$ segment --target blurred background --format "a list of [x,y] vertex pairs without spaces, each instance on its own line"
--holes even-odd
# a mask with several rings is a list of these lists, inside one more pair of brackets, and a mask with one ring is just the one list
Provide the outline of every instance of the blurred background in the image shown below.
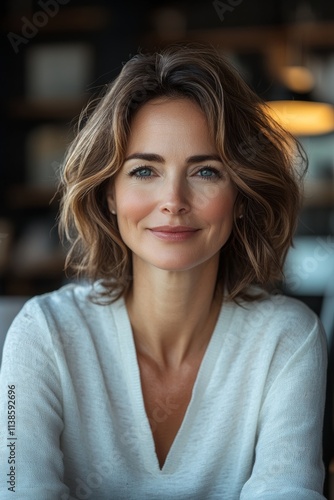
[[[288,128],[299,137],[308,154],[310,162],[306,184],[305,201],[296,238],[296,248],[290,252],[287,263],[285,286],[290,293],[300,296],[319,314],[334,271],[334,120],[333,115],[334,93],[334,3],[328,0],[250,0],[155,2],[147,0],[136,2],[73,0],[9,0],[1,2],[2,34],[1,40],[0,205],[0,296],[29,296],[55,289],[66,281],[63,271],[64,252],[59,243],[56,222],[58,199],[54,195],[65,149],[71,140],[78,116],[85,103],[117,75],[123,65],[139,48],[153,50],[173,41],[201,41],[213,44],[229,57],[255,91],[268,101],[280,101],[279,113]],[[301,108],[291,107],[299,103]]]
[[17,298],[17,305],[30,296],[55,289],[68,281],[63,272],[64,252],[59,242],[56,223],[58,200],[55,192],[64,152],[71,140],[78,116],[85,103],[117,75],[125,62],[141,48],[153,50],[174,41],[202,41],[214,45],[231,60],[254,90],[272,105],[287,128],[298,136],[309,157],[309,169],[306,179],[304,202],[293,249],[289,253],[286,266],[286,279],[281,287],[288,293],[303,299],[322,319],[330,341],[334,329],[334,8],[332,0],[197,0],[176,2],[83,0],[3,0],[0,7],[1,25],[0,95],[1,99],[0,138],[0,300],[0,319],[5,323],[1,302],[7,313]]
[[[2,2],[1,89],[0,179],[0,295],[28,296],[55,289],[66,281],[63,271],[64,252],[59,243],[56,224],[58,199],[54,195],[65,149],[73,137],[76,121],[84,104],[118,74],[122,66],[139,49],[155,49],[174,41],[201,41],[213,44],[229,57],[255,91],[268,101],[280,101],[279,113],[288,128],[299,137],[308,154],[310,162],[306,184],[305,203],[296,238],[296,247],[288,256],[285,286],[290,293],[301,296],[319,313],[334,265],[334,121],[333,114],[334,94],[334,3],[328,0],[283,0],[277,1],[251,0],[156,2],[150,1],[130,2],[75,0],[9,0]],[[297,101],[303,108],[291,107]],[[318,102],[328,104],[320,108]]]

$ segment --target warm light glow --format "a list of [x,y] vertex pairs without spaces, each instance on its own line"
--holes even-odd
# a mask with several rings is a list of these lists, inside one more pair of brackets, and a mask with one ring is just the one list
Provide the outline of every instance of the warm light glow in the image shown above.
[[301,93],[307,93],[311,91],[315,85],[315,81],[313,76],[310,70],[303,66],[283,66],[280,71],[280,78],[283,84],[289,89],[294,92]]
[[334,131],[334,107],[328,104],[324,103],[301,101],[293,101],[283,100],[281,101],[271,101],[267,102],[267,110],[274,119],[280,123],[280,125],[294,135],[300,136],[317,135],[328,133]]

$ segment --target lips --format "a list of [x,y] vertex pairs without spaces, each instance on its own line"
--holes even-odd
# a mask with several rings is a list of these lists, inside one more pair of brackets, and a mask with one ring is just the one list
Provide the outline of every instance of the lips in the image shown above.
[[185,241],[193,237],[199,230],[199,229],[193,227],[187,226],[160,226],[158,227],[150,228],[150,231],[153,236],[161,240],[172,242],[180,242]]
[[187,226],[161,226],[152,228],[151,227],[151,231],[157,232],[174,233],[190,232],[194,232],[198,230],[199,229]]

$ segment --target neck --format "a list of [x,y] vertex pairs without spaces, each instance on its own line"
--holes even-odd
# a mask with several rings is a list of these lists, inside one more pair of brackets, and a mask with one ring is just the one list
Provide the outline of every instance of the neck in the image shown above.
[[219,312],[221,304],[221,295],[216,293],[216,279],[219,259],[215,258],[194,270],[177,272],[164,271],[134,260],[134,272],[133,287],[127,298],[127,306],[133,330],[138,355],[154,361],[161,369],[180,367],[188,358],[202,355],[211,337]]

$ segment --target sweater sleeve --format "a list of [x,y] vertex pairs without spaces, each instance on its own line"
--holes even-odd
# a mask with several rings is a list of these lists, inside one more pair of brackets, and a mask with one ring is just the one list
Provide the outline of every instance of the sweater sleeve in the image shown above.
[[62,412],[62,397],[59,374],[51,334],[45,317],[40,308],[36,299],[32,299],[24,307],[13,323],[7,335],[4,348],[0,377],[0,496],[2,500],[15,498],[17,500],[56,500],[68,498],[68,489],[63,483],[63,459],[60,447],[60,438],[63,427]]
[[325,498],[321,493],[323,488],[324,470],[322,459],[322,435],[326,380],[327,352],[325,336],[320,324],[315,317],[310,333],[294,352],[281,356],[286,358],[265,397],[260,411],[254,464],[251,476],[242,489],[240,500],[317,500]]

